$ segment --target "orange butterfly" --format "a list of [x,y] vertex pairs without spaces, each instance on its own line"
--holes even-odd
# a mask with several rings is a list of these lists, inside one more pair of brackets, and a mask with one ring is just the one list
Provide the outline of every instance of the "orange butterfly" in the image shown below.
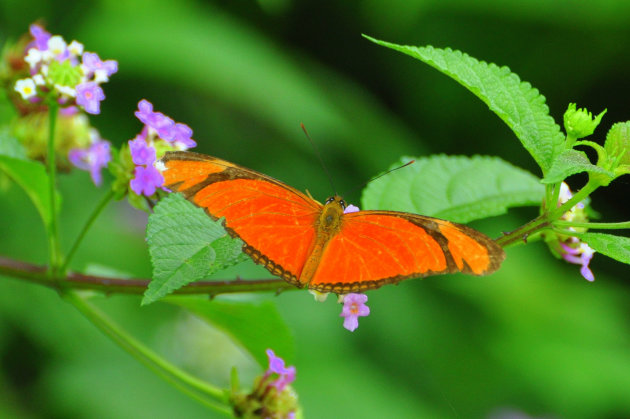
[[345,204],[341,197],[333,196],[323,205],[305,194],[271,177],[220,159],[192,152],[174,151],[163,156],[165,187],[183,194],[187,199],[203,209],[215,220],[221,218],[228,233],[244,242],[243,251],[273,274],[300,288],[305,287],[319,291],[341,294],[364,291],[410,278],[457,272],[479,275],[488,274],[498,269],[505,256],[503,249],[487,236],[469,227],[435,218],[408,213],[389,211],[363,211],[344,213]]

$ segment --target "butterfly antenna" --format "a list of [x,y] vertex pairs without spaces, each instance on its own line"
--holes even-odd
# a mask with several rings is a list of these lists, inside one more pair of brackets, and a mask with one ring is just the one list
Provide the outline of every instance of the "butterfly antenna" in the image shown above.
[[361,188],[374,181],[395,171],[406,167],[416,162],[414,161],[416,160],[410,160],[410,161],[404,164],[389,170],[376,176],[369,180],[358,185],[357,185],[351,189],[349,191],[345,192],[343,196],[347,196],[347,193],[355,191],[357,189]]
[[333,183],[332,178],[324,162],[320,152],[316,144],[310,136],[303,123],[300,123],[300,125],[305,134],[307,138],[311,144],[320,163],[329,181],[331,187],[335,195],[337,194],[336,189]]
[[416,160],[410,160],[410,161],[404,164],[389,170],[381,174],[380,174],[369,180],[363,185],[361,186],[364,186],[369,183],[389,174],[393,172],[406,167],[416,162],[414,161]]
[[354,187],[349,191],[347,192],[352,192],[357,189],[363,187],[372,182],[376,180],[393,172],[406,167],[416,162],[414,161],[416,160],[410,160],[410,161],[404,164],[389,170],[376,176],[361,184],[357,185]]

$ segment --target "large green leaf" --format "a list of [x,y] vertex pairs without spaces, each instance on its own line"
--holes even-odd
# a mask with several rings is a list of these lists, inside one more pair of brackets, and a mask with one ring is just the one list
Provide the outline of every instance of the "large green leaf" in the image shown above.
[[542,182],[547,184],[560,182],[571,175],[584,172],[604,174],[614,179],[614,174],[609,172],[598,166],[592,164],[584,152],[572,149],[568,149],[561,153],[553,163],[549,171],[542,181]]
[[544,97],[527,82],[522,82],[519,77],[508,68],[486,63],[459,51],[435,48],[430,46],[424,47],[404,46],[378,40],[364,35],[367,39],[378,44],[404,53],[422,61],[452,78],[478,97],[510,127],[541,168],[545,175],[550,168],[555,156],[561,152],[564,138],[559,127],[550,115]]
[[592,249],[609,257],[624,263],[630,264],[630,238],[602,233],[586,233],[580,236],[580,239],[587,243]]
[[[371,182],[362,195],[362,209],[385,209],[418,213],[463,223],[478,219],[504,214],[509,207],[520,206],[539,205],[543,196],[544,188],[537,177],[496,157],[474,156],[475,157],[437,155],[416,160],[414,164]],[[411,160],[405,157],[401,163],[395,163],[394,167]]]
[[[12,157],[5,155],[0,155],[0,170],[7,174],[11,178],[24,190],[34,204],[46,226],[48,228],[51,218],[50,194],[49,185],[49,178],[44,165],[38,162]],[[61,201],[57,198],[56,202]]]
[[191,282],[200,280],[217,271],[244,260],[241,241],[229,237],[219,221],[214,221],[200,208],[196,207],[178,194],[171,194],[156,205],[154,213],[149,217],[147,229],[147,240],[153,268],[153,278],[142,300],[142,304],[148,304]]
[[286,324],[278,312],[274,303],[267,301],[254,303],[250,302],[209,300],[205,298],[191,297],[168,297],[165,301],[184,307],[212,325],[220,329],[232,338],[237,343],[249,352],[252,356],[262,367],[266,368],[268,363],[265,350],[270,348],[289,363],[294,355],[294,347],[292,335]]

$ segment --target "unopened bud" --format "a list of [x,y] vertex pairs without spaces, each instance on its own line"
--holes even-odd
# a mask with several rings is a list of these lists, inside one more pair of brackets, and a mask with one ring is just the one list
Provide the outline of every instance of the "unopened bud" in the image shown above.
[[577,139],[591,135],[599,124],[603,116],[606,112],[606,110],[602,111],[600,114],[593,118],[592,114],[583,108],[576,109],[576,104],[570,103],[564,115],[564,122],[565,130],[568,136]]

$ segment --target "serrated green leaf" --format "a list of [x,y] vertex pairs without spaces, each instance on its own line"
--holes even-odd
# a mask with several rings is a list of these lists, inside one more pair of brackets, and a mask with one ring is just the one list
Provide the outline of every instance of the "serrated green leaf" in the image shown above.
[[[414,164],[371,182],[364,191],[362,198],[362,209],[384,209],[410,212],[447,219],[456,222],[465,223],[477,219],[504,214],[510,206],[538,206],[543,198],[544,188],[537,177],[496,157],[476,156],[472,157],[439,155],[426,158],[418,158]],[[397,167],[411,159],[405,157],[401,163],[396,163],[391,167]]]
[[569,176],[578,173],[584,172],[595,173],[599,173],[614,177],[614,175],[600,167],[592,164],[584,152],[572,149],[569,149],[564,151],[556,158],[547,174],[542,181],[542,183],[548,184],[560,182]]
[[[38,162],[0,155],[0,169],[5,173],[26,192],[36,208],[45,224],[47,229],[51,220],[50,196],[49,187],[49,178],[44,165]],[[61,202],[58,196],[56,202]]]
[[378,40],[365,35],[367,39],[378,44],[401,52],[420,60],[447,75],[469,90],[479,98],[510,127],[541,168],[544,175],[550,168],[555,158],[562,150],[564,138],[559,127],[550,115],[544,97],[527,82],[522,82],[519,77],[508,68],[486,63],[459,51],[435,48],[430,46],[424,47],[404,46]]
[[608,234],[600,233],[585,233],[580,236],[580,240],[584,241],[593,249],[598,252],[623,263],[630,264],[630,238]]
[[228,236],[220,221],[214,221],[200,208],[196,207],[178,194],[171,194],[160,201],[149,218],[147,229],[147,240],[153,268],[153,278],[145,293],[142,304],[149,304],[187,284],[204,278],[213,273],[243,260],[241,241]]
[[251,354],[264,370],[269,364],[264,350],[271,348],[287,362],[291,362],[294,355],[293,337],[288,327],[278,312],[274,303],[267,301],[259,303],[211,300],[192,297],[168,297],[165,301],[185,308],[224,332]]

